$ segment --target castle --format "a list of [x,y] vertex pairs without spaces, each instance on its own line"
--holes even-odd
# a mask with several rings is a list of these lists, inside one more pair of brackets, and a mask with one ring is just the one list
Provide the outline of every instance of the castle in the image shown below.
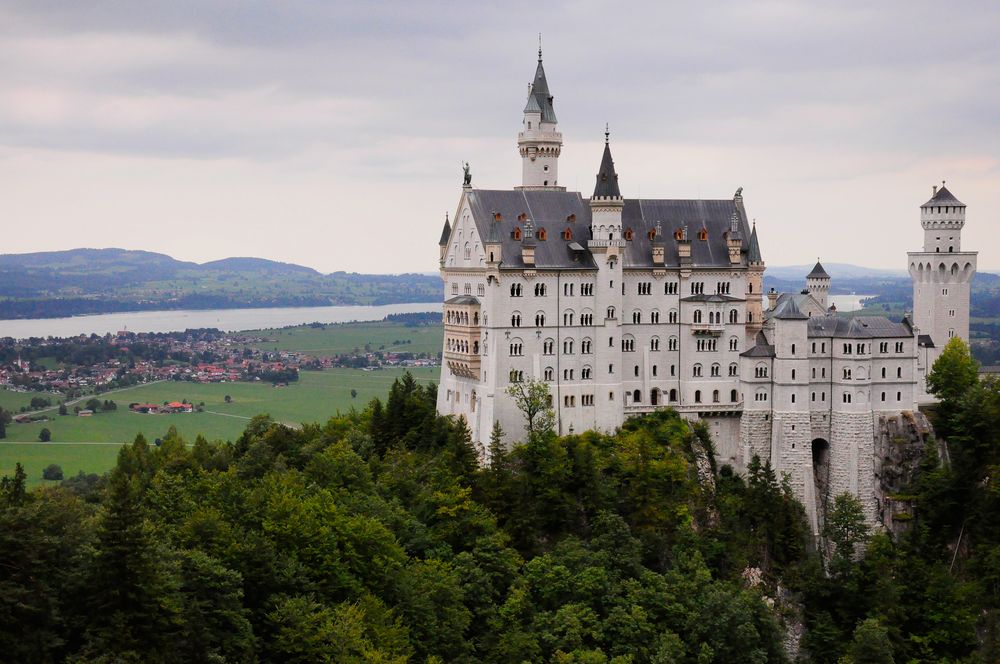
[[877,316],[842,318],[828,302],[831,278],[817,262],[800,293],[763,293],[764,263],[755,226],[749,224],[741,188],[731,198],[703,200],[623,198],[607,134],[593,193],[588,199],[559,185],[558,162],[563,143],[540,53],[516,142],[522,161],[522,185],[502,190],[474,188],[467,170],[453,225],[446,217],[439,243],[444,292],[444,343],[438,412],[466,417],[475,442],[484,446],[496,421],[511,441],[522,439],[524,419],[506,390],[513,383],[533,379],[549,383],[558,434],[618,428],[628,416],[666,407],[709,425],[719,461],[741,471],[755,454],[788,476],[817,531],[828,498],[848,490],[860,497],[870,520],[876,520],[874,442],[881,417],[913,411],[924,398],[925,373],[950,335],[968,338],[969,284],[976,267],[976,253],[959,251],[965,208],[943,185],[920,210],[925,234],[923,251],[908,254],[914,285],[914,314],[896,322]]

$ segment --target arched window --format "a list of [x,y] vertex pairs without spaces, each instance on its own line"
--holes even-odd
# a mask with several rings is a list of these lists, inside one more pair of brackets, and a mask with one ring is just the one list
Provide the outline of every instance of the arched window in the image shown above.
[[544,327],[545,323],[545,316],[544,312],[537,312],[535,318],[535,327]]
[[641,398],[642,394],[640,389],[635,389],[632,394],[632,397],[633,403],[641,403]]
[[606,318],[610,319],[614,319],[615,317],[615,308],[613,307],[608,307],[607,310],[606,314]]
[[515,327],[520,327],[521,323],[521,316],[519,312],[513,312],[511,319],[511,326],[517,328]]
[[700,310],[695,310],[694,315],[694,320],[693,318],[694,323],[699,324],[702,322],[702,311]]
[[572,326],[574,321],[574,311],[568,310],[563,313],[563,326]]
[[552,355],[554,352],[554,340],[550,338],[544,340],[543,345],[543,355]]
[[734,324],[738,323],[738,311],[735,309],[731,309],[729,313],[729,323]]
[[737,351],[739,347],[739,341],[738,337],[734,336],[729,339],[729,351]]
[[713,403],[719,403],[720,401],[720,393],[718,389],[714,390],[713,391],[712,399]]
[[545,229],[541,228],[537,231],[536,236],[539,241],[545,241],[547,238],[547,233]]
[[573,339],[567,339],[563,341],[563,354],[573,354],[574,341]]
[[721,366],[717,363],[713,363],[711,366],[711,377],[719,377],[721,374]]
[[545,381],[552,381],[554,374],[554,369],[551,367],[547,367],[544,369],[543,376]]
[[739,401],[738,396],[738,392],[736,389],[732,389],[730,395],[730,400],[732,403],[736,403]]
[[641,322],[641,312],[637,310],[633,311],[632,318],[633,324],[640,324]]
[[659,338],[655,336],[650,339],[650,351],[659,351]]
[[702,365],[700,364],[695,364],[693,367],[693,376],[696,377],[701,377],[702,375]]
[[659,324],[659,317],[660,315],[658,311],[655,310],[650,313],[650,322],[653,324]]
[[702,399],[701,398],[701,392],[700,390],[696,390],[694,396],[695,403],[701,403]]
[[581,342],[581,354],[591,354],[592,342],[591,338],[584,338]]
[[729,365],[728,376],[734,377],[738,375],[738,364],[734,362]]
[[672,336],[668,338],[668,350],[673,351],[677,351],[679,342],[677,336]]
[[584,366],[581,372],[581,378],[587,380],[592,378],[592,368],[589,366]]
[[676,402],[677,400],[677,390],[675,389],[671,389],[669,393],[669,401],[672,402]]

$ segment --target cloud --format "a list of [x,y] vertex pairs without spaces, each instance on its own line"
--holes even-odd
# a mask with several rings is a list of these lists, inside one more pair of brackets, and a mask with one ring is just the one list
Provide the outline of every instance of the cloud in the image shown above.
[[[725,197],[742,184],[772,264],[808,262],[817,253],[816,238],[822,232],[824,259],[894,267],[920,242],[916,211],[931,183],[945,177],[970,207],[967,245],[981,249],[985,265],[1000,266],[995,232],[1000,145],[1000,41],[994,39],[1000,4],[974,1],[950,8],[931,2],[784,2],[650,3],[628,7],[600,2],[509,3],[393,2],[388,3],[191,1],[74,3],[37,0],[0,4],[0,179],[18,186],[5,196],[5,215],[15,223],[45,224],[56,232],[8,238],[6,251],[126,244],[199,260],[252,253],[330,270],[390,271],[435,269],[440,219],[457,202],[461,160],[471,161],[477,187],[507,187],[517,184],[520,169],[514,143],[526,89],[534,68],[535,32],[544,32],[546,67],[566,143],[560,165],[562,182],[587,194],[597,165],[604,122],[610,122],[624,191],[648,197]],[[192,236],[133,232],[137,224],[192,227]],[[346,239],[370,243],[383,239],[380,251],[358,251]]]

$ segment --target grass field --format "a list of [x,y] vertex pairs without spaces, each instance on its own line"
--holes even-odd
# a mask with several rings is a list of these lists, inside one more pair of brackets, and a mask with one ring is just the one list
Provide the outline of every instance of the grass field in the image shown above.
[[[287,350],[319,355],[329,355],[352,352],[356,349],[363,350],[368,343],[372,352],[377,350],[435,354],[441,352],[443,341],[443,329],[442,325],[411,327],[396,323],[375,322],[328,325],[324,328],[314,328],[302,326],[277,330],[255,330],[246,333],[276,339],[272,342],[255,345],[262,350]],[[407,343],[393,345],[393,341],[410,341]]]
[[[79,471],[104,473],[113,463],[119,444],[131,440],[141,431],[151,442],[173,425],[190,442],[200,433],[210,440],[235,440],[252,416],[265,412],[283,423],[322,422],[338,411],[345,412],[353,406],[361,409],[372,397],[385,398],[392,381],[404,373],[402,369],[371,371],[348,369],[333,369],[320,372],[302,372],[298,382],[280,388],[258,383],[201,384],[171,381],[139,386],[101,397],[115,399],[119,410],[83,418],[70,415],[61,417],[50,411],[51,422],[7,425],[7,439],[0,441],[0,475],[10,475],[18,461],[24,464],[32,484],[41,483],[41,470],[50,463],[62,465],[66,477]],[[183,399],[196,404],[204,402],[205,412],[167,415],[141,415],[127,411],[130,402],[160,403]],[[414,369],[410,372],[421,382],[437,382],[439,367]],[[0,391],[0,405],[7,401],[20,407],[33,395]],[[44,427],[51,429],[51,443],[38,443],[38,433]],[[357,390],[357,398],[351,399],[351,389]],[[232,403],[225,403],[226,394],[232,397]]]

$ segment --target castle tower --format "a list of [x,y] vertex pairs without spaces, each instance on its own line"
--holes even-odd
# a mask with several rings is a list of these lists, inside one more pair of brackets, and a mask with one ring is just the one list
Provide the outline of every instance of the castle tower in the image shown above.
[[543,66],[541,49],[539,46],[537,67],[534,80],[530,87],[524,114],[522,130],[518,133],[518,147],[522,160],[522,189],[551,189],[564,191],[565,187],[558,187],[558,160],[562,145],[562,135],[557,129],[557,121],[553,106],[553,97],[550,93]]
[[[624,370],[621,351],[622,325],[625,315],[623,304],[623,263],[625,242],[622,230],[622,212],[624,204],[609,147],[609,134],[606,130],[604,151],[594,191],[589,203],[591,211],[591,238],[587,243],[598,270],[594,288],[595,302],[595,317],[603,322],[605,336],[611,340],[609,344],[595,343],[595,365],[600,368],[595,377],[596,394],[612,394],[622,398],[622,385]],[[612,430],[624,420],[622,407],[599,411],[597,425],[599,429]]]
[[824,309],[828,309],[828,295],[830,286],[831,278],[818,260],[811,272],[806,276],[806,286],[808,291]]
[[968,341],[971,282],[977,267],[977,252],[961,252],[961,232],[965,222],[966,206],[953,195],[942,183],[942,187],[933,187],[932,198],[921,206],[921,224],[924,230],[923,251],[908,253],[910,274],[913,282],[914,322],[920,335],[928,335],[934,347],[926,358],[928,370],[951,337],[958,336]]
[[748,267],[746,300],[747,314],[746,330],[747,338],[747,345],[752,345],[757,334],[761,331],[763,324],[763,281],[765,265],[761,255],[755,222],[753,223],[747,254],[747,263]]

